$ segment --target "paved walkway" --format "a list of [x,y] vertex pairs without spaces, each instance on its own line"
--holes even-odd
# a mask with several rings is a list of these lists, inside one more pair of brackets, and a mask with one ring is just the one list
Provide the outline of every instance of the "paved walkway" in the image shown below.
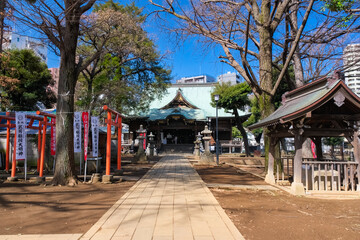
[[99,239],[103,240],[108,239],[118,240],[129,239],[143,240],[150,239],[154,240],[169,239],[189,240],[192,239],[219,239],[223,240],[238,239],[243,239],[243,237],[225,213],[200,177],[187,160],[178,156],[166,156],[158,163],[139,181],[110,209],[103,216],[87,233],[82,236],[81,240],[92,239]]

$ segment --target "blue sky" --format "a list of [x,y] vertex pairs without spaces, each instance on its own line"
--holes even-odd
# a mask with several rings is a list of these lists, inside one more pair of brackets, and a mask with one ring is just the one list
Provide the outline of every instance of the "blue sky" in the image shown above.
[[[159,23],[150,16],[145,24],[145,28],[158,47],[159,52],[165,55],[164,62],[172,71],[173,81],[185,77],[207,74],[214,77],[227,72],[234,72],[234,69],[228,65],[220,62],[218,56],[224,54],[220,46],[213,46],[205,48],[199,43],[197,42],[196,38],[191,38],[177,44],[175,39],[167,34],[159,27]],[[122,4],[130,3],[134,1],[136,6],[143,7],[144,9],[144,13],[149,13],[157,8],[150,4],[148,0],[121,0]],[[49,52],[48,59],[48,67],[59,67],[59,58],[53,54]],[[307,26],[307,29],[318,22],[310,20]],[[351,42],[358,42],[358,34],[356,39],[351,39]],[[171,22],[167,15],[167,20]]]
[[[230,71],[235,72],[232,68],[225,63],[221,63],[218,57],[222,53],[220,47],[213,47],[205,49],[194,39],[189,39],[181,43],[176,45],[174,41],[165,33],[158,28],[156,22],[151,17],[146,23],[146,29],[149,33],[150,37],[154,40],[161,54],[165,54],[165,63],[172,71],[173,81],[182,77],[194,76],[198,75],[207,74],[216,78],[219,75]],[[49,48],[48,63],[48,67],[59,67],[59,57],[51,53]],[[140,7],[144,7],[144,12],[147,13],[155,8],[149,4],[147,0],[135,0],[135,4]],[[120,2],[131,2],[131,1],[128,0]]]

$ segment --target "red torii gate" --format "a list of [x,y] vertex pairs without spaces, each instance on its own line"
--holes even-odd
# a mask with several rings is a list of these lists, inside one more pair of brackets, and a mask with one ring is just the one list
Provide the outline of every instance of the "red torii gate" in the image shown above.
[[[118,141],[117,162],[117,170],[121,170],[121,145],[122,125],[122,119],[123,115],[111,109],[106,105],[104,105],[103,108],[107,113],[107,118],[105,121],[107,124],[107,135],[106,156],[106,175],[110,175],[111,154],[111,126],[114,126],[118,128]],[[112,120],[112,114],[116,115],[115,116],[115,121],[117,118],[117,122]]]
[[[25,117],[30,119],[30,121],[27,127],[27,128],[31,129],[38,130],[38,151],[37,168],[37,172],[39,172],[40,166],[40,162],[41,144],[41,137],[42,123],[43,119],[40,117],[33,115],[25,115],[27,116]],[[37,120],[39,122],[39,126],[37,127],[33,126],[34,120]]]
[[10,129],[15,127],[16,125],[12,123],[11,122],[11,121],[15,121],[15,117],[11,117],[10,114],[10,112],[6,112],[6,116],[0,115],[0,123],[2,119],[8,120],[6,124],[0,124],[0,127],[5,127],[7,128],[7,132],[6,149],[6,165],[5,167],[7,173],[9,170],[9,162],[10,144]]
[[[7,132],[6,153],[6,166],[5,168],[8,173],[9,169],[9,163],[10,141],[10,129],[16,127],[16,124],[11,123],[11,121],[15,121],[15,117],[14,116],[10,116],[10,112],[7,112],[5,116],[0,115],[0,123],[2,119],[8,120],[6,124],[0,124],[0,127],[5,127],[7,128]],[[38,135],[38,155],[39,155],[37,163],[37,169],[39,173],[40,158],[41,146],[41,134],[42,118],[34,115],[26,115],[26,118],[30,119],[30,121],[26,128],[31,129],[39,130]],[[16,133],[15,131],[14,138],[14,142],[13,161],[12,168],[11,177],[15,177],[16,167],[16,137]],[[38,120],[39,122],[39,126],[37,127],[33,126],[34,120]]]
[[[45,154],[46,136],[46,130],[47,126],[55,125],[50,122],[48,122],[47,117],[56,119],[56,115],[44,112],[38,111],[36,113],[37,115],[41,115],[43,116],[42,127],[42,134],[41,149],[40,162],[39,177],[43,177],[43,171]],[[40,127],[40,124],[39,125]]]

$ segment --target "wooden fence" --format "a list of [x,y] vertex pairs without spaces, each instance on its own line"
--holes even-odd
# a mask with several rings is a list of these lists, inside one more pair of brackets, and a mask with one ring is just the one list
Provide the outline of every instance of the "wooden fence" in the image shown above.
[[[312,158],[303,158],[302,169],[302,181],[307,191],[357,191],[356,187],[359,183],[360,171],[359,163],[355,162],[341,161],[326,159],[322,161],[318,161]],[[280,185],[290,185],[293,180],[293,156],[286,156],[276,160],[276,183]]]

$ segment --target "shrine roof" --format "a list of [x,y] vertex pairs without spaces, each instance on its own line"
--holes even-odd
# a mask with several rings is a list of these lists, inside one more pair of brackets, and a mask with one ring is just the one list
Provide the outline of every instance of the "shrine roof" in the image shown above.
[[[342,80],[338,76],[332,77],[325,77],[312,82],[294,90],[286,93],[283,96],[282,105],[275,111],[271,115],[248,127],[250,130],[286,122],[290,121],[305,115],[310,114],[317,109],[318,109],[326,103],[333,99],[334,106],[340,108],[346,101],[346,104],[351,104],[353,112],[347,114],[356,114],[357,117],[360,112],[360,98],[350,90]],[[340,102],[337,102],[337,95],[340,99]]]
[[148,113],[148,120],[152,121],[165,119],[169,116],[178,116],[180,115],[187,119],[192,119],[205,120],[206,118],[204,111],[200,109],[196,109],[182,108],[178,107],[180,108],[160,109],[151,109]]
[[[216,108],[211,106],[211,94],[216,84],[212,83],[211,84],[174,84],[167,89],[167,93],[164,94],[161,99],[157,99],[151,102],[150,105],[149,111],[143,114],[144,116],[148,116],[150,121],[164,119],[170,115],[183,115],[185,118],[190,119],[204,120],[207,118],[216,117]],[[186,104],[188,106],[176,106],[170,107],[170,103],[174,103],[178,95],[180,90],[182,99]],[[222,109],[218,108],[218,117],[234,117],[231,113],[226,112]],[[238,111],[240,116],[248,114],[247,112]],[[176,113],[172,111],[175,110],[180,111]]]

